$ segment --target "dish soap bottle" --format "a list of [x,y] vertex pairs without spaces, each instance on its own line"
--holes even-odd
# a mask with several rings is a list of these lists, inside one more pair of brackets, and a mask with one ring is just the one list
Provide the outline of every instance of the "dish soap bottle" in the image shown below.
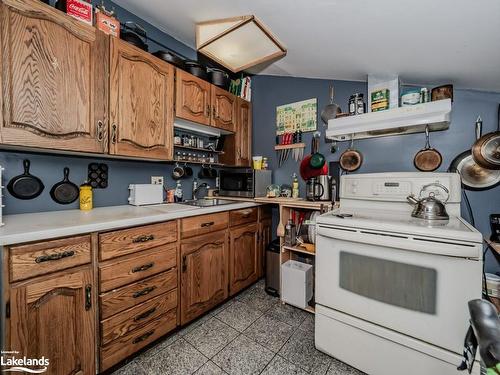
[[179,181],[177,181],[175,190],[174,194],[174,198],[175,202],[182,202],[183,198],[183,194],[181,182]]
[[295,172],[292,177],[292,198],[297,199],[299,198],[299,184],[298,180],[297,175]]

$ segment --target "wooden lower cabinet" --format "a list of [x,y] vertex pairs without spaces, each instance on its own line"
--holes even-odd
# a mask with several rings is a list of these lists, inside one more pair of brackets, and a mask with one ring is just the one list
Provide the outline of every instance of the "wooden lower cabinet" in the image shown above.
[[204,235],[182,240],[181,247],[181,324],[184,324],[201,315],[227,298],[228,294],[228,256],[229,250],[228,243],[227,232],[224,230]]
[[230,246],[229,269],[229,289],[230,295],[233,295],[256,281],[259,277],[260,273],[259,268],[258,225],[255,221],[255,223],[244,225],[230,229]]
[[95,374],[95,310],[92,271],[90,265],[82,268],[67,270],[18,284],[10,288],[10,342],[9,349],[19,351],[19,357],[36,358],[46,357],[50,362],[46,374],[68,375],[72,374],[86,375]]

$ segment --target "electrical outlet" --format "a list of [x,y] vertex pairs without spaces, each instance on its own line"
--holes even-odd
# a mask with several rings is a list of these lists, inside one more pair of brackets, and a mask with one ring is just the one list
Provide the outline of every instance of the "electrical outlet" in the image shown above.
[[164,177],[162,176],[151,176],[151,184],[156,184],[163,185],[164,183]]

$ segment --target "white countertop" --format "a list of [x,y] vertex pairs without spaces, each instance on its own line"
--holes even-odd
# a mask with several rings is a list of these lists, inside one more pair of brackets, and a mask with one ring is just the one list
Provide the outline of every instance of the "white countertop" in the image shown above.
[[9,215],[2,217],[5,225],[0,228],[0,246],[81,234],[99,231],[103,231],[164,221],[187,217],[258,206],[259,204],[251,202],[235,202],[235,203],[203,208],[180,204],[166,204],[138,207],[129,205],[94,208],[90,211],[71,210]]

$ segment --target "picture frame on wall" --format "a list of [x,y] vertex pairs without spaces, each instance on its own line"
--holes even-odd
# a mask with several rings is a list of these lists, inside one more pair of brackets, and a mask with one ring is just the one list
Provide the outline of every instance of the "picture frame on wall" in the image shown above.
[[308,132],[317,131],[317,97],[305,100],[287,104],[276,107],[276,127],[277,129],[276,134],[281,135],[285,133],[293,133],[297,131]]

